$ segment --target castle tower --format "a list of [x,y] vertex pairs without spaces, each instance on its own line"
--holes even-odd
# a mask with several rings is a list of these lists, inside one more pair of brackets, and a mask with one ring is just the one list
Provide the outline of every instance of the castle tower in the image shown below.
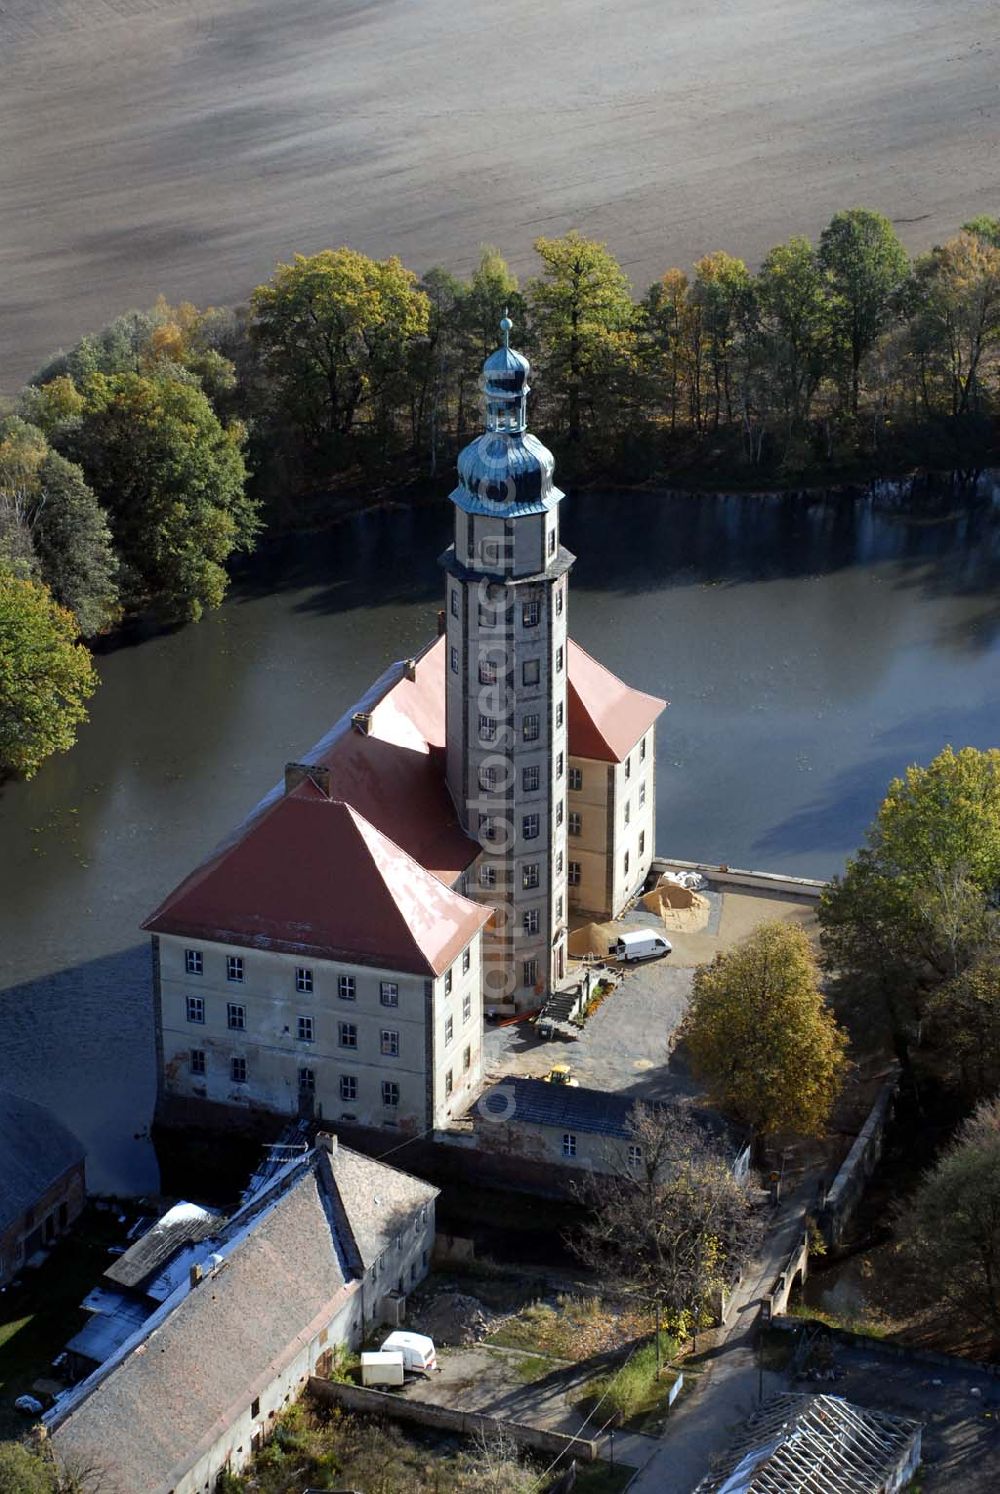
[[537,1006],[564,972],[566,956],[567,606],[568,574],[574,558],[559,542],[558,505],[564,494],[553,484],[554,457],[526,428],[529,362],[509,345],[510,321],[503,317],[503,345],[484,362],[481,384],[485,399],[486,431],[462,450],[458,462],[459,484],[450,496],[455,506],[455,540],[442,559],[447,573],[447,783],[467,833],[482,845],[482,855],[470,874],[468,893],[498,908],[484,942],[484,1001],[524,1009]]

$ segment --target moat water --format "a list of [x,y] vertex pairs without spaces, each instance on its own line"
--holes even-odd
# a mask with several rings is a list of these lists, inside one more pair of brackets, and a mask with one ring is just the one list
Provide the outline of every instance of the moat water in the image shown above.
[[[1000,742],[1000,489],[986,482],[976,503],[962,497],[902,503],[886,488],[856,499],[587,493],[564,504],[564,539],[578,557],[571,579],[570,628],[578,642],[631,682],[671,700],[657,735],[657,843],[660,853],[821,877],[833,873],[856,846],[891,776],[946,744],[988,746]],[[154,1094],[149,961],[139,922],[390,661],[413,651],[433,633],[442,589],[436,558],[448,540],[449,511],[441,506],[362,514],[326,534],[272,544],[237,575],[227,605],[196,626],[119,645],[98,659],[102,683],[75,750],[49,762],[34,781],[0,790],[0,1085],[47,1103],[75,1129],[89,1148],[91,1187],[132,1192],[156,1187],[156,1163],[147,1134]]]

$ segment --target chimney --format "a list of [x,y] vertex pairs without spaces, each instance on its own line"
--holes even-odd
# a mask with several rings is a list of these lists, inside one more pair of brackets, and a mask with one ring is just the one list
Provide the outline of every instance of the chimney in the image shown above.
[[446,614],[443,609],[439,609],[437,615],[437,634],[439,637],[444,635],[447,629]]
[[316,1134],[315,1142],[316,1148],[325,1151],[332,1156],[336,1154],[338,1145],[338,1141],[337,1136],[331,1133],[324,1132],[320,1132]]
[[363,711],[358,711],[353,714],[352,719],[352,724],[361,734],[366,736],[369,734],[371,723],[371,712]]
[[196,1263],[191,1265],[189,1273],[189,1283],[192,1290],[200,1284],[203,1278],[203,1269],[201,1263]]
[[330,771],[328,767],[315,764],[305,764],[292,762],[285,765],[285,795],[309,779],[328,799],[330,796]]
[[412,682],[416,681],[416,671],[417,661],[413,657],[405,659],[404,672],[406,680]]

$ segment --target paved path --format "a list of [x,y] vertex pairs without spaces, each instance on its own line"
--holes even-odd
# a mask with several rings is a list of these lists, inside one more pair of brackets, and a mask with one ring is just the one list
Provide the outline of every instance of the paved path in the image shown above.
[[[639,1474],[629,1487],[629,1494],[690,1494],[728,1444],[732,1434],[758,1405],[760,1386],[755,1346],[757,1310],[762,1293],[769,1288],[801,1232],[804,1197],[800,1194],[790,1194],[775,1216],[759,1259],[748,1271],[735,1296],[728,1328],[717,1331],[708,1351],[697,1387],[678,1402],[661,1439],[616,1437],[616,1456],[626,1463],[631,1455],[642,1459]],[[764,1398],[783,1386],[783,1377],[763,1372]]]

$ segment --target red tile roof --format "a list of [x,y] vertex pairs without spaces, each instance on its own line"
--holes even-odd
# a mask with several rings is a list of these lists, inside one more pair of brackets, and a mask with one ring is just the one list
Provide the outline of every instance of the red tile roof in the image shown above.
[[570,639],[568,646],[568,678],[567,701],[568,750],[570,755],[610,762],[622,762],[654,723],[667,705],[666,701],[629,687]]
[[308,780],[274,802],[256,819],[242,838],[224,848],[186,879],[143,926],[147,930],[426,975],[439,975],[448,968],[490,916],[492,910],[454,893],[349,805],[326,797]]

